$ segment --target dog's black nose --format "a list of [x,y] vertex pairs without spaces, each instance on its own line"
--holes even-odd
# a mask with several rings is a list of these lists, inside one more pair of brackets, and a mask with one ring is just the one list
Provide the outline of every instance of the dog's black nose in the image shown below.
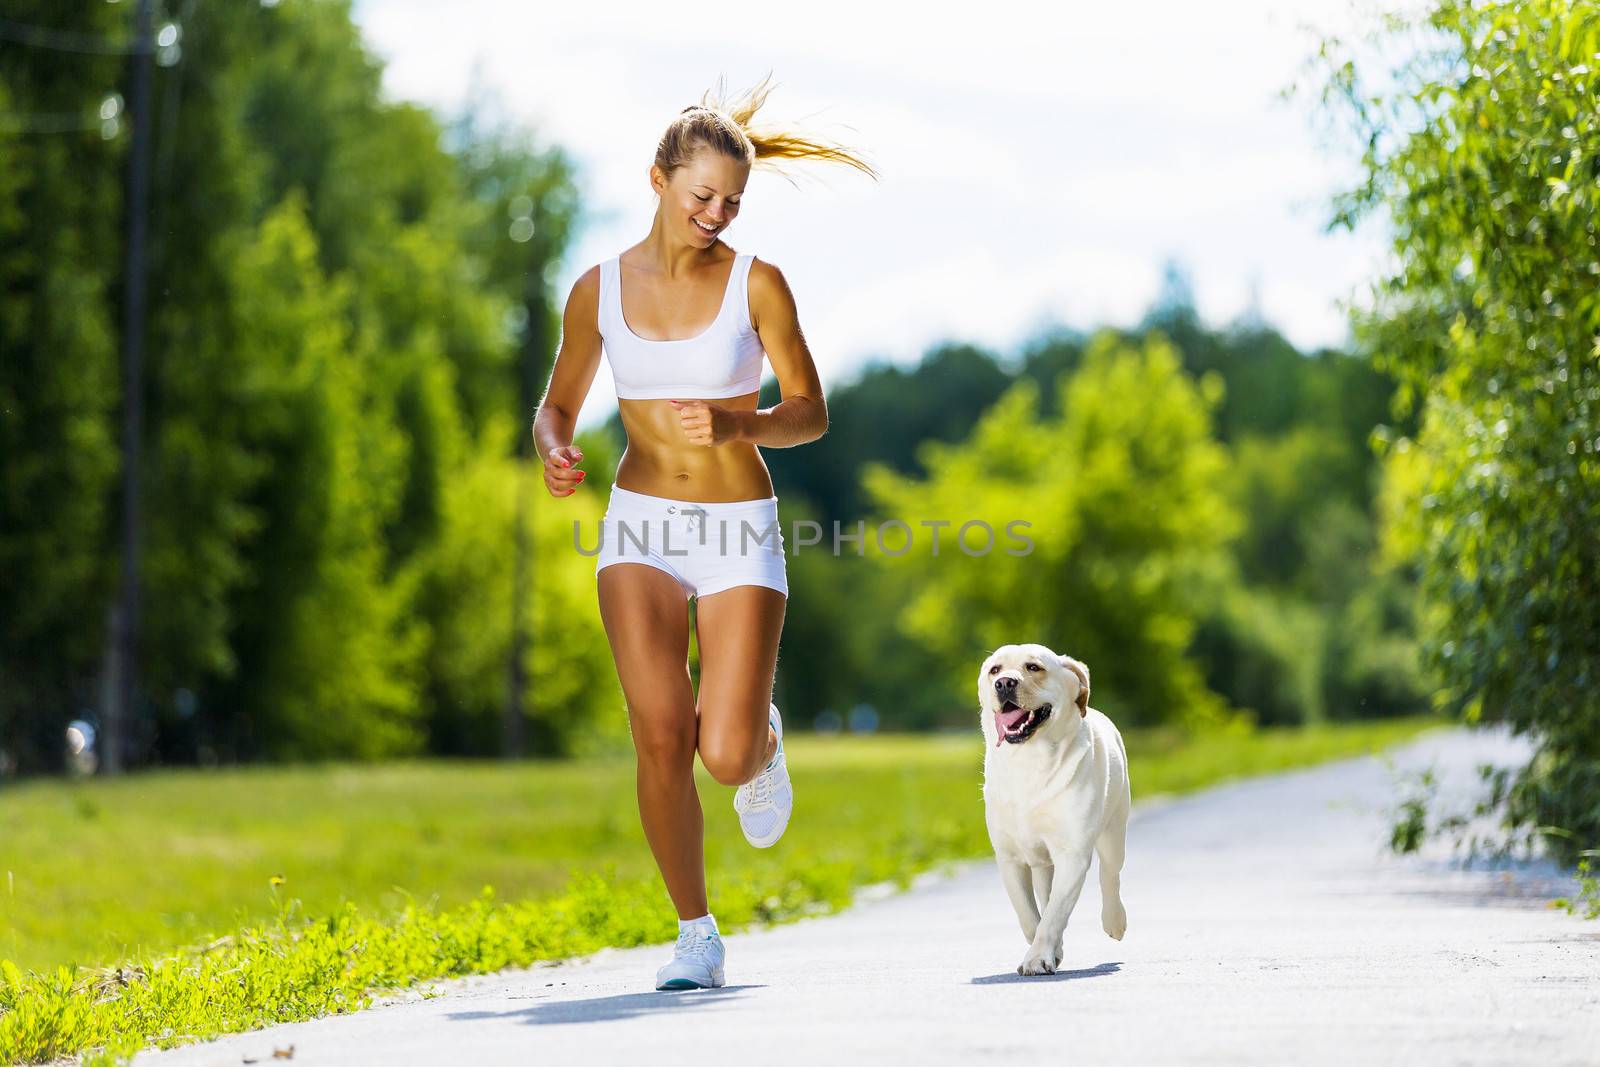
[[1003,699],[1012,695],[1015,691],[1017,684],[1017,679],[1013,677],[1002,677],[996,679],[994,685],[997,696]]

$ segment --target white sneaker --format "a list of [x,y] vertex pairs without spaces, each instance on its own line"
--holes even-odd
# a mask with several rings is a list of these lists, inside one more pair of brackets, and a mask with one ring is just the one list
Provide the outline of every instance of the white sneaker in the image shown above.
[[782,720],[775,704],[770,704],[769,720],[777,737],[777,748],[771,763],[752,780],[738,787],[734,797],[734,806],[739,815],[741,828],[748,841],[756,847],[769,847],[777,842],[785,831],[793,806],[793,792],[787,770],[782,738]]
[[718,931],[707,922],[682,927],[676,943],[673,959],[657,971],[656,990],[673,990],[722,987],[725,983],[724,972],[725,949]]

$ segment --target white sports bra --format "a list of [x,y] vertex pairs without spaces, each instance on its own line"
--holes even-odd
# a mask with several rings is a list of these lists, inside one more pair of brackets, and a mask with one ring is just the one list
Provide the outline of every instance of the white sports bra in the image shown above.
[[718,315],[708,329],[690,338],[657,341],[641,338],[626,324],[622,309],[619,257],[602,262],[598,326],[615,381],[617,396],[623,399],[705,399],[726,398],[756,392],[760,389],[764,348],[749,315],[748,278],[754,255],[737,254]]

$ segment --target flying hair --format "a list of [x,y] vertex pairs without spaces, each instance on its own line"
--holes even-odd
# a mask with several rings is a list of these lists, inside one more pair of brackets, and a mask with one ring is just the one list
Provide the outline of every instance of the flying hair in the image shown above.
[[672,121],[658,143],[654,161],[669,180],[675,171],[687,163],[701,148],[710,148],[754,167],[764,167],[789,177],[777,161],[815,159],[846,164],[878,180],[879,174],[857,151],[842,144],[819,140],[777,125],[753,126],[752,121],[773,89],[770,72],[761,82],[736,97],[729,98],[720,77],[716,89],[703,92],[700,103],[688,106]]

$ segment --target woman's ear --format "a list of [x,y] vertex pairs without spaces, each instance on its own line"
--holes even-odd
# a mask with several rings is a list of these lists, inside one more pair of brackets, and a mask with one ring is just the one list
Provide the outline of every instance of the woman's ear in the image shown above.
[[1086,717],[1090,692],[1090,678],[1087,666],[1082,662],[1069,656],[1057,654],[1063,666],[1072,671],[1078,676],[1080,687],[1076,702],[1080,712],[1080,717]]

